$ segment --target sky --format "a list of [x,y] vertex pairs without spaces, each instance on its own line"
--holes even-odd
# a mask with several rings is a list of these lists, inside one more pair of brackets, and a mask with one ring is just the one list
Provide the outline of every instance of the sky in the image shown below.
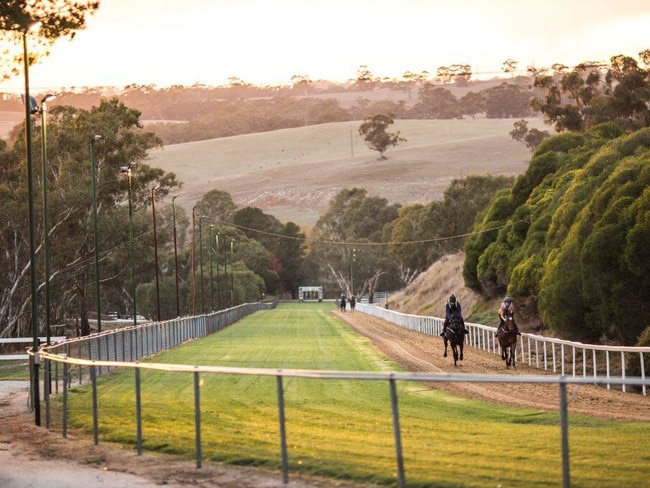
[[[571,66],[583,61],[605,61],[617,53],[636,57],[641,50],[649,49],[650,0],[237,0],[100,0],[100,7],[74,39],[57,41],[48,58],[30,69],[30,86],[37,91],[47,88],[110,86],[122,87],[131,84],[165,86],[202,84],[213,86],[226,84],[231,76],[258,85],[289,84],[293,75],[340,82],[353,78],[360,66],[365,65],[376,76],[399,79],[405,71],[435,73],[438,67],[468,63],[482,77],[500,76],[504,60],[514,59],[522,70],[531,65],[541,67],[559,63]],[[0,84],[0,90],[20,90],[24,79],[20,76]]]

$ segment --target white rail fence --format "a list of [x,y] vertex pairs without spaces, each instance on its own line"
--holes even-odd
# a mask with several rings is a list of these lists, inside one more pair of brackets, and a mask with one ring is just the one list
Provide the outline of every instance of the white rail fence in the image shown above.
[[[595,383],[603,383],[603,378],[608,389],[615,387],[627,393],[629,385],[625,383],[625,378],[634,376],[646,379],[646,364],[650,367],[650,347],[636,347],[593,345],[553,338],[533,334],[521,333],[517,347],[515,360],[520,363],[574,378],[593,378]],[[368,304],[357,303],[356,311],[381,318],[402,327],[429,335],[439,335],[442,330],[444,320],[436,317],[407,314]],[[495,327],[471,323],[465,323],[469,333],[466,337],[466,344],[496,354],[500,354]],[[647,396],[647,387],[643,384],[641,391],[643,395]],[[621,378],[623,382],[608,382],[612,378]]]

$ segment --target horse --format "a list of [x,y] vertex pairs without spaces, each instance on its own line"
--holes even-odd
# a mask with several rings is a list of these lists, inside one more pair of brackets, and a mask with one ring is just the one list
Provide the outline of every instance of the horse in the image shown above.
[[517,342],[517,336],[512,315],[508,316],[501,328],[496,337],[501,347],[501,357],[506,363],[506,368],[509,368],[511,364],[515,370],[516,368],[515,354]]
[[352,295],[349,300],[350,307],[351,311],[355,311],[356,302],[356,298],[355,295]]
[[443,336],[445,349],[444,352],[443,357],[447,357],[448,344],[450,342],[454,360],[454,366],[457,366],[457,361],[463,359],[464,335],[461,318],[456,315],[453,315],[451,320],[445,331],[445,335]]

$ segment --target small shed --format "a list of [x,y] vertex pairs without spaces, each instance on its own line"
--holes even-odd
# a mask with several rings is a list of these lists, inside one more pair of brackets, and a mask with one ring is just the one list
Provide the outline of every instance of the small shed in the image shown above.
[[323,286],[299,286],[299,292],[298,297],[300,302],[307,300],[316,300],[321,303],[323,299]]

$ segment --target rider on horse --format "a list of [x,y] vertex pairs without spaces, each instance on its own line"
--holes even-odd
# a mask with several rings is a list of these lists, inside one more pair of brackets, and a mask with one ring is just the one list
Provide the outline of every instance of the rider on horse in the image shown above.
[[462,310],[460,302],[456,298],[452,293],[447,302],[445,307],[446,311],[446,316],[440,336],[444,336],[447,328],[451,322],[454,315],[457,315],[461,322],[462,329],[464,334],[468,334],[469,332],[465,327],[464,320],[462,316]]
[[498,334],[503,328],[508,317],[512,317],[512,323],[517,335],[521,335],[521,334],[514,320],[514,306],[510,297],[506,296],[504,300],[498,310],[499,320],[500,318],[500,323],[497,329],[496,333]]

